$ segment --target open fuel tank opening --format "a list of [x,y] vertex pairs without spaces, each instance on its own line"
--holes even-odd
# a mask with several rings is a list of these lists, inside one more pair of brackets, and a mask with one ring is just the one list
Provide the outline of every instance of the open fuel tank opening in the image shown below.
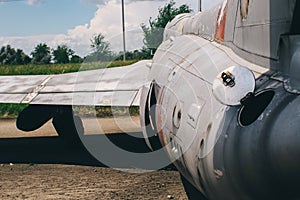
[[251,124],[257,120],[271,102],[275,94],[275,92],[271,90],[267,90],[256,93],[257,94],[252,93],[248,93],[248,95],[241,100],[242,107],[239,112],[238,119],[239,124],[242,126],[247,126]]

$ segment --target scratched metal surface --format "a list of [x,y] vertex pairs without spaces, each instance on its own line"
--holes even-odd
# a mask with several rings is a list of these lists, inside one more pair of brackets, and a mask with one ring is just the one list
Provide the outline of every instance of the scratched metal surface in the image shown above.
[[40,104],[63,105],[87,105],[122,106],[139,105],[139,91],[143,84],[146,83],[149,69],[146,64],[151,61],[144,60],[129,66],[80,72],[60,75],[53,75],[47,76],[43,75],[37,76],[4,76],[0,77],[0,103],[21,103]]

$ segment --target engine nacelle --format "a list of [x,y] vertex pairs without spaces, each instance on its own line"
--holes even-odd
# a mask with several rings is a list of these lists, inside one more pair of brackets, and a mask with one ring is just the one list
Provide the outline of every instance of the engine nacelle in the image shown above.
[[[300,100],[299,96],[288,91],[284,86],[284,77],[276,78],[275,74],[262,73],[251,75],[256,70],[262,70],[259,66],[243,65],[248,67],[238,71],[231,67],[238,64],[229,54],[234,54],[224,47],[220,47],[202,38],[190,35],[183,35],[171,40],[165,41],[156,52],[148,80],[153,80],[159,89],[155,96],[156,102],[155,115],[150,115],[149,119],[154,119],[159,137],[169,156],[179,170],[189,182],[209,199],[253,199],[282,198],[295,199],[299,198],[298,185],[300,164],[297,160],[300,156],[299,133],[300,109],[299,104]],[[215,94],[213,85],[216,78],[220,80],[222,93]],[[241,60],[239,64],[247,62],[236,56],[236,60]],[[247,71],[251,71],[250,76],[245,76]],[[235,88],[243,93],[236,92]],[[151,98],[148,94],[148,103]]]

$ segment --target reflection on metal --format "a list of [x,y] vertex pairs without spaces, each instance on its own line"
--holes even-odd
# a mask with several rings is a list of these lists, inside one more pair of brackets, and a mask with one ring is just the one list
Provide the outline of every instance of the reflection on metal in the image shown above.
[[[234,66],[227,69],[220,73],[214,81],[213,86],[213,93],[217,100],[221,102],[223,104],[233,106],[242,104],[240,102],[248,93],[253,92],[254,92],[255,86],[255,79],[253,73],[248,68],[239,66]],[[234,81],[233,79],[234,76]]]

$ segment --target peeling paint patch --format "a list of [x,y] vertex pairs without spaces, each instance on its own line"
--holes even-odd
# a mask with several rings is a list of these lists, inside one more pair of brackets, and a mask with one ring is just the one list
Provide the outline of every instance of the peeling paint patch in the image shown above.
[[218,16],[218,25],[219,27],[226,13],[225,12],[225,8],[227,8],[227,0],[225,0],[223,3]]
[[219,10],[216,27],[215,40],[215,41],[222,42],[224,41],[225,35],[225,28],[226,22],[227,8],[228,2],[229,1],[225,0]]

